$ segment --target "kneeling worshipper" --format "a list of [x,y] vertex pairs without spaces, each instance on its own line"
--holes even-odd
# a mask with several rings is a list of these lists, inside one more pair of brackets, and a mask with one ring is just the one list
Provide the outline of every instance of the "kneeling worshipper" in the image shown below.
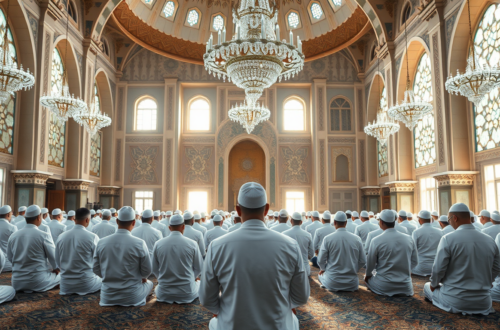
[[208,247],[212,241],[218,238],[227,234],[228,232],[222,228],[222,221],[223,221],[221,216],[217,214],[212,220],[213,224],[213,229],[208,230],[204,238],[205,248],[209,249],[208,248]]
[[323,212],[322,220],[323,226],[316,230],[313,240],[313,247],[316,254],[317,255],[325,237],[335,232],[336,231],[335,227],[331,224],[331,214],[326,212],[324,214]]
[[[490,293],[492,301],[499,302],[500,302],[500,274],[498,274],[493,283],[493,287],[490,289]],[[496,240],[495,238],[495,243],[500,251],[500,235],[497,235]],[[496,215],[499,215],[497,212]],[[492,213],[492,215],[494,214],[496,213]]]
[[102,212],[103,217],[102,222],[97,225],[96,225],[92,228],[92,232],[98,236],[101,239],[113,234],[116,232],[116,227],[110,223],[111,215],[111,211],[106,209]]
[[494,280],[500,273],[500,258],[499,249],[492,238],[476,230],[471,221],[469,208],[463,203],[456,203],[449,209],[449,222],[456,230],[442,237],[438,247],[430,279],[424,286],[424,295],[437,307],[451,313],[474,314],[488,315],[495,312],[492,306],[492,298],[490,294],[490,289]]
[[253,182],[247,182],[240,188],[236,208],[244,223],[239,229],[214,241],[209,245],[201,277],[200,292],[200,303],[215,315],[209,323],[209,330],[283,329],[292,330],[299,329],[298,319],[294,314],[294,309],[307,303],[310,293],[309,281],[305,270],[298,243],[289,237],[266,228],[264,218],[269,208],[266,192],[260,184]]
[[360,238],[362,242],[363,246],[364,246],[369,233],[378,229],[380,228],[369,221],[368,213],[365,211],[362,212],[362,216],[361,218],[362,224],[357,226],[355,229],[354,234]]
[[72,229],[61,234],[56,244],[55,256],[56,262],[60,271],[60,295],[68,295],[73,294],[84,295],[100,291],[102,279],[93,273],[93,258],[99,239],[97,235],[87,230],[86,229],[90,222],[90,211],[85,208],[80,208],[75,213],[75,225]]
[[184,213],[183,218],[183,222],[185,226],[185,228],[183,232],[184,237],[191,239],[196,242],[199,247],[200,253],[204,258],[206,251],[205,245],[204,238],[203,234],[199,231],[193,228],[194,220],[194,215],[189,211],[188,211]]
[[[0,285],[0,304],[13,300],[16,294],[16,292],[14,288],[10,286],[8,286]],[[0,273],[1,273],[6,262],[7,261],[5,256],[1,251],[0,254]]]
[[[12,215],[12,210],[9,205],[5,205],[0,208],[0,254],[5,255],[7,254],[7,248],[9,239],[13,233],[14,233],[18,230],[15,225],[11,224]],[[9,260],[5,259],[5,263],[3,266],[3,271],[8,272],[12,271],[12,265]]]
[[385,231],[381,229],[381,228],[377,226],[378,229],[369,233],[368,233],[366,241],[364,245],[365,254],[368,254],[368,252],[372,239],[380,235]]
[[241,221],[241,217],[237,214],[233,216],[233,221],[234,225],[228,229],[228,232],[231,232],[236,230],[240,228],[242,224]]
[[411,275],[411,269],[415,267],[418,263],[418,258],[416,246],[412,238],[406,234],[399,232],[394,228],[395,224],[394,212],[391,210],[383,210],[380,215],[380,228],[385,231],[380,235],[372,239],[368,252],[366,268],[365,282],[368,288],[376,294],[389,296],[400,295],[413,296],[413,289]]
[[[59,285],[60,279],[59,272],[55,258],[55,247],[51,235],[37,229],[42,222],[41,211],[37,205],[31,205],[26,209],[25,218],[27,223],[25,227],[12,234],[8,242],[7,253],[7,258],[12,264],[12,285],[16,291],[23,291],[28,293],[37,292],[45,292]],[[48,261],[54,270],[49,270]]]
[[94,257],[93,270],[96,275],[102,278],[102,283],[100,297],[100,306],[144,306],[148,295],[152,294],[153,283],[147,279],[152,271],[148,248],[145,242],[141,239],[131,235],[131,231],[135,224],[135,212],[133,208],[128,205],[119,210],[117,221],[118,229],[115,234],[111,235],[99,240]]
[[451,232],[455,231],[455,229],[450,225],[448,221],[448,217],[444,215],[443,215],[439,217],[439,222],[442,229],[443,236]]
[[56,243],[58,239],[58,238],[62,233],[66,231],[66,226],[61,223],[63,216],[62,211],[58,208],[57,208],[52,211],[52,219],[48,225],[54,243]]
[[152,227],[151,224],[153,220],[153,211],[150,209],[145,209],[142,214],[142,222],[140,226],[134,228],[131,233],[133,237],[137,237],[145,241],[149,252],[150,258],[152,258],[153,253],[153,249],[156,242],[163,238],[162,233],[158,230]]
[[[45,211],[47,214],[48,210],[49,209],[43,208],[41,209],[42,221],[40,225],[39,227],[38,225],[38,229],[47,233],[52,237],[50,228],[46,223],[43,217]],[[55,244],[55,241],[54,242]]]
[[431,275],[433,265],[439,243],[443,235],[443,231],[432,226],[431,221],[431,213],[426,210],[421,210],[418,215],[418,220],[421,225],[422,226],[413,232],[412,237],[417,249],[418,255],[418,265],[412,269],[412,274],[420,276],[427,276]]
[[285,209],[281,209],[279,212],[279,219],[278,217],[279,224],[275,225],[270,229],[281,233],[285,231],[290,229],[290,228],[287,223],[288,219],[288,213]]
[[292,228],[282,233],[292,238],[297,242],[300,248],[302,256],[302,261],[308,277],[310,275],[310,266],[309,261],[314,255],[313,241],[310,234],[301,228],[302,221],[302,217],[300,213],[294,212],[292,215],[292,221],[291,219]]
[[199,246],[195,241],[187,237],[183,236],[185,225],[185,216],[192,217],[191,212],[185,212],[184,216],[176,215],[172,216],[169,221],[169,225],[170,235],[160,240],[155,246],[153,252],[152,266],[153,272],[158,280],[158,284],[155,289],[155,293],[158,301],[172,304],[174,303],[181,304],[190,303],[199,296],[199,281],[197,281],[202,271],[203,261]]
[[490,224],[492,224],[488,227],[484,226],[484,228],[482,231],[483,233],[488,235],[494,239],[495,240],[497,236],[500,232],[500,215],[494,213],[494,214],[491,215],[491,220]]
[[[360,237],[351,233],[346,230],[347,218],[344,212],[338,211],[334,217],[334,222],[335,232],[325,237],[321,246],[318,257],[318,263],[321,269],[319,273],[318,278],[323,287],[330,291],[358,291],[359,283],[357,272],[366,264],[366,257],[362,242]],[[364,223],[369,223],[368,218]]]

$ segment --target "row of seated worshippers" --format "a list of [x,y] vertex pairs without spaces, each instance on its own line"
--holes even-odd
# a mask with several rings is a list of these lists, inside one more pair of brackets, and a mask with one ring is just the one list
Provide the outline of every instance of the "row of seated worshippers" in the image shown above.
[[[147,296],[154,293],[158,302],[187,304],[199,297],[201,304],[215,315],[209,324],[210,329],[299,329],[299,324],[294,309],[307,303],[309,296],[310,260],[316,257],[320,270],[318,278],[323,288],[332,291],[355,291],[359,288],[358,272],[366,266],[365,284],[373,292],[382,296],[413,295],[411,275],[432,276],[424,288],[424,294],[434,305],[449,312],[469,314],[487,314],[493,312],[492,301],[500,296],[497,284],[500,271],[499,236],[493,235],[490,228],[500,228],[500,213],[481,211],[482,230],[474,223],[478,222],[465,204],[454,204],[446,217],[422,210],[416,218],[404,211],[384,210],[378,215],[367,212],[306,213],[270,212],[264,187],[256,183],[247,183],[240,188],[236,214],[213,210],[208,219],[204,213],[184,211],[165,212],[146,210],[140,214],[127,205],[118,211],[112,209],[94,213],[84,208],[69,212],[66,221],[61,210],[53,209],[51,221],[47,211],[33,205],[21,211],[26,224],[20,229],[11,223],[12,215],[10,206],[0,207],[0,235],[3,267],[7,259],[12,271],[12,287],[0,287],[0,303],[13,299],[16,291],[41,292],[60,286],[60,295],[77,294],[82,295],[100,291],[100,306],[143,306]],[[48,222],[65,226],[54,241],[53,234],[39,229]],[[153,292],[153,284],[148,278],[152,273],[159,282]]]

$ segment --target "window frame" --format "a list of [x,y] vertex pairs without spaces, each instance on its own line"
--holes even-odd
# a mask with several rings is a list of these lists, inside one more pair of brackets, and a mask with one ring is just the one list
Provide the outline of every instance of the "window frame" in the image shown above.
[[[160,17],[161,17],[168,20],[173,22],[175,19],[179,6],[178,1],[176,0],[167,0],[162,7],[160,13]],[[166,17],[164,13],[164,9],[168,2],[173,2],[174,4],[174,10],[172,15],[168,17]]]
[[[210,31],[216,33],[218,33],[218,30],[214,30],[216,29],[213,27],[214,20],[217,16],[221,16],[223,20],[223,26],[221,30],[221,31],[225,28],[227,27],[227,19],[225,15],[221,12],[218,12],[211,15],[210,24]],[[226,32],[227,34],[227,30],[226,28]],[[230,39],[230,36],[229,37]]]
[[[300,133],[307,132],[307,117],[306,115],[307,109],[305,101],[300,97],[296,95],[291,95],[284,100],[282,104],[282,108],[281,110],[282,114],[281,123],[282,131],[288,133]],[[289,130],[285,128],[285,106],[288,102],[294,100],[295,100],[301,103],[303,107],[303,129],[301,130]]]
[[[202,12],[196,7],[190,7],[186,12],[185,18],[184,21],[184,26],[195,29],[199,29],[201,23],[202,17]],[[198,21],[196,24],[192,25],[191,26],[188,22],[189,13],[193,10],[194,10],[198,13],[199,17],[198,16]]]
[[[191,133],[200,133],[205,134],[210,133],[213,131],[212,122],[212,109],[213,111],[212,105],[209,99],[206,97],[202,95],[197,95],[193,97],[188,101],[186,110],[185,114],[186,122],[186,132]],[[208,112],[208,129],[206,130],[193,130],[190,128],[191,108],[192,103],[200,99],[202,99],[207,102],[209,107]]]
[[[435,178],[431,176],[432,177],[424,177],[418,178],[419,188],[419,193],[420,203],[421,209],[426,209],[430,211],[437,210],[438,210],[438,203],[439,205],[438,196],[438,186],[437,182]],[[427,202],[423,203],[425,197],[426,202],[427,200],[427,194],[430,192],[434,192],[434,205],[427,205],[428,203]],[[429,180],[433,182],[434,186],[430,188],[427,188],[427,184],[425,190],[423,187],[422,181],[424,180]]]
[[[158,130],[158,101],[153,96],[149,95],[143,95],[136,100],[134,107],[134,122],[133,131],[136,132],[157,132]],[[145,100],[146,99],[152,99],[156,104],[156,122],[155,129],[149,130],[137,129],[137,117],[138,107],[141,102]]]
[[[135,210],[136,209],[136,203],[137,199],[142,199],[143,201],[143,207],[144,205],[144,200],[149,199],[152,201],[152,210],[154,210],[155,206],[155,191],[149,190],[134,190],[132,193],[132,204]],[[137,197],[135,194],[139,192],[148,192],[152,193],[152,197],[151,198],[147,197]],[[143,209],[142,211],[138,211],[140,212],[144,211]]]
[[[74,23],[78,24],[78,11],[76,5],[73,1],[68,1],[67,6],[67,11],[68,15],[72,20]],[[70,10],[71,9],[72,14],[74,15],[71,15]]]
[[[326,18],[325,11],[322,6],[320,2],[316,0],[312,0],[307,7],[308,13],[312,24],[314,24],[324,20]],[[318,18],[316,18],[313,16],[312,9],[313,4],[315,4],[319,5],[322,11],[322,15]]]
[[335,14],[340,8],[345,5],[345,0],[341,0],[341,4],[339,5],[334,4],[333,0],[328,0],[328,2]]
[[[353,111],[353,105],[351,101],[346,97],[342,95],[337,95],[333,97],[332,97],[328,105],[328,117],[327,115],[328,123],[328,132],[331,134],[350,134],[355,133],[355,120],[354,116],[355,111]],[[342,130],[342,112],[341,110],[345,108],[338,108],[340,112],[339,111],[340,125],[340,130],[333,130],[331,126],[332,120],[331,116],[332,104],[336,99],[342,99],[349,104],[350,108],[351,127],[350,130],[345,130],[347,131]]]
[[191,209],[189,203],[190,203],[190,199],[189,197],[191,193],[205,193],[207,198],[206,203],[207,205],[206,210],[203,210],[197,209],[200,213],[203,212],[208,212],[208,211],[210,207],[210,201],[211,195],[209,190],[207,189],[200,189],[195,188],[191,189],[187,189],[185,197],[186,196],[185,200],[186,202],[186,209],[190,210],[192,212],[196,209]]
[[[302,28],[302,18],[300,14],[297,10],[291,9],[286,13],[285,18],[286,26],[288,31],[293,30],[291,31],[296,30]],[[292,12],[297,14],[299,18],[299,22],[297,26],[293,28],[289,25],[289,20],[288,18],[289,16]]]
[[141,0],[141,1],[147,8],[152,9],[156,2],[156,0],[154,0],[149,4],[146,3],[145,0]]
[[[304,207],[306,212],[309,207],[310,209],[310,198],[311,194],[310,189],[299,186],[291,186],[289,187],[283,187],[281,190],[280,196],[282,204],[286,208],[288,209],[286,205],[287,205],[287,193],[295,193],[300,192],[298,193],[303,193],[304,197]],[[288,211],[288,212],[292,213],[295,211],[289,210]]]

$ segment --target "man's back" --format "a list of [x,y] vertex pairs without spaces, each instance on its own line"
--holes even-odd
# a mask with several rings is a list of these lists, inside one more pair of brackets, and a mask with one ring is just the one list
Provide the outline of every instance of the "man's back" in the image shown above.
[[304,230],[299,226],[294,226],[288,230],[283,232],[283,234],[292,238],[298,243],[302,256],[302,261],[308,276],[310,275],[310,269],[309,260],[313,257],[315,253],[313,245],[313,241],[310,234]]
[[363,244],[364,245],[366,241],[368,234],[372,231],[379,229],[380,228],[372,224],[368,221],[366,221],[362,224],[356,227],[355,232],[354,234],[358,236],[361,240]]
[[201,232],[203,236],[204,237],[207,231],[207,228],[201,225],[200,223],[196,222],[193,225],[193,229],[197,230]]
[[111,224],[110,224],[108,220],[104,220],[99,224],[97,225],[92,228],[92,232],[97,235],[100,239],[102,239],[115,233],[116,231],[116,227]]
[[357,225],[350,219],[348,219],[347,222],[346,228],[348,232],[352,233],[354,234],[357,227]]
[[418,266],[413,269],[412,272],[413,273],[420,276],[427,276],[431,274],[432,268],[439,243],[443,234],[442,230],[435,228],[429,223],[424,223],[420,228],[414,231],[412,237],[416,245],[418,253]]
[[160,223],[156,220],[153,220],[152,224],[150,225],[154,228],[160,231],[161,232],[163,237],[167,237],[170,233],[170,231],[168,227]]
[[230,228],[229,228],[228,232],[232,232],[240,228],[242,224],[240,222],[235,224]]
[[370,247],[371,242],[373,239],[374,238],[382,234],[384,231],[384,230],[379,228],[377,229],[369,233],[368,233],[366,241],[364,245],[365,253],[368,254],[368,251]]
[[322,228],[317,229],[313,238],[313,245],[314,251],[316,251],[320,249],[323,241],[325,237],[335,232],[335,227],[334,227],[329,223],[324,223]]
[[203,234],[189,225],[185,225],[184,236],[185,237],[190,239],[196,242],[199,248],[199,249],[201,256],[205,256],[205,251],[206,249],[204,241],[204,238]]
[[315,231],[323,226],[321,222],[318,220],[316,220],[313,222],[304,229],[314,238],[315,232]]
[[[16,226],[10,223],[5,219],[0,219],[0,253],[2,253],[6,256],[8,241],[10,237],[10,236],[18,230]],[[4,272],[12,270],[12,266],[10,262],[7,259],[3,269]]]
[[484,229],[481,231],[485,234],[489,236],[493,239],[495,240],[497,235],[500,233],[500,225],[491,225],[487,227],[485,226],[484,225]]
[[228,233],[228,232],[221,227],[219,226],[215,226],[214,228],[207,231],[207,233],[204,238],[205,248],[208,249],[208,247],[212,241]]
[[142,223],[138,228],[134,228],[131,233],[135,237],[137,237],[145,241],[150,255],[151,258],[153,253],[153,248],[156,242],[163,238],[162,233],[158,230],[154,228],[148,223]]
[[[240,229],[216,240],[209,247],[201,280],[200,295],[200,302],[213,313],[218,315],[218,329],[228,330],[233,329],[243,330],[248,329],[293,329],[293,319],[291,309],[306,304],[309,296],[309,284],[302,260],[300,249],[296,241],[279,233],[267,229],[261,220],[246,220]],[[222,291],[219,297],[219,287]]]
[[401,222],[401,226],[406,228],[408,232],[408,236],[409,235],[411,236],[413,232],[418,228],[415,226],[407,220],[405,220]]
[[58,238],[62,233],[66,231],[66,226],[61,223],[57,220],[54,219],[49,222],[48,226],[50,229],[51,234],[54,244],[56,243]]
[[292,227],[290,227],[285,223],[281,223],[277,225],[272,227],[271,230],[273,230],[277,232],[281,233],[285,231],[290,229]]

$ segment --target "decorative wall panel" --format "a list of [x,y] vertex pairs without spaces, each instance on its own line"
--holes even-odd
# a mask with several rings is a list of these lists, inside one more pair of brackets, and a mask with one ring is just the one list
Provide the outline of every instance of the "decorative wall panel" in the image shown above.
[[443,111],[442,111],[441,72],[439,56],[438,32],[432,36],[432,45],[434,68],[434,75],[436,94],[435,92],[436,98],[434,103],[436,107],[435,113],[437,117],[438,133],[438,145],[439,161],[439,165],[445,164],[444,130],[443,125]]
[[64,165],[65,147],[65,132],[66,126],[65,122],[60,122],[51,112],[50,116],[49,129],[49,138],[48,143],[49,147],[48,164],[54,166],[63,168],[65,164]]
[[365,174],[366,170],[365,165],[365,141],[363,140],[359,140],[359,157],[360,163],[359,161],[360,167],[360,180],[361,182],[365,182],[366,181]]
[[121,157],[122,151],[122,141],[121,139],[117,139],[116,143],[116,147],[115,162],[115,181],[120,181],[121,179],[121,168],[123,164],[122,163]]
[[319,163],[320,175],[320,204],[325,206],[326,202],[326,182],[325,184],[326,179],[325,166],[326,168],[325,145],[325,140],[321,139],[319,142],[319,156],[320,165]]
[[157,145],[128,145],[125,162],[126,168],[125,173],[127,180],[127,184],[140,185],[158,185],[161,181],[161,148]]
[[96,176],[100,176],[101,154],[102,148],[101,141],[102,137],[102,133],[99,132],[91,137],[90,163],[90,175]]
[[166,165],[165,172],[165,203],[167,204],[171,204],[171,190],[172,188],[171,183],[172,161],[173,163],[172,152],[172,146],[173,144],[172,139],[166,139],[166,150],[165,161]]
[[196,184],[201,185],[213,183],[214,174],[215,170],[214,165],[214,150],[213,146],[185,146],[183,152],[183,158],[181,166],[182,167],[181,171],[183,178],[183,184]]
[[311,175],[311,160],[311,153],[310,146],[293,147],[291,146],[282,146],[280,149],[280,168],[281,178],[280,183],[286,185],[295,184],[309,184]]

